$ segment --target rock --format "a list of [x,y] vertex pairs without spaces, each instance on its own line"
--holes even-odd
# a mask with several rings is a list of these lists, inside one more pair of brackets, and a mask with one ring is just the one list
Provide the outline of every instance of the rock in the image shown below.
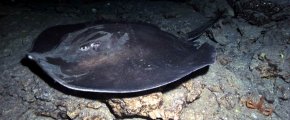
[[281,81],[277,81],[277,87],[276,87],[278,99],[279,98],[282,100],[286,100],[290,99],[290,84],[289,86],[286,82],[279,80]]
[[194,101],[199,98],[201,93],[202,93],[202,91],[204,88],[205,87],[200,80],[192,80],[194,79],[190,80],[187,82],[186,82],[183,84],[182,85],[187,89],[188,93],[186,95],[186,102],[189,103],[193,102]]
[[112,109],[114,113],[120,117],[132,116],[147,117],[145,118],[156,119],[166,119],[164,120],[171,119],[176,120],[180,119],[180,115],[182,110],[183,110],[187,103],[190,103],[194,101],[199,98],[200,95],[204,86],[200,80],[191,79],[184,83],[180,85],[175,89],[173,89],[163,93],[159,92],[148,94],[143,96],[139,96],[127,98],[115,98],[108,100],[108,103]]
[[209,90],[207,89],[203,89],[202,93],[199,99],[195,101],[191,104],[186,107],[186,108],[182,110],[182,113],[180,119],[185,120],[194,120],[215,119],[214,114],[218,112],[219,108],[218,104],[217,104],[215,95]]
[[134,115],[145,117],[149,117],[149,116],[154,119],[155,116],[155,119],[160,116],[159,113],[160,115],[159,111],[156,110],[159,109],[162,102],[162,95],[164,95],[160,92],[156,93],[152,93],[144,96],[140,96],[128,98],[115,98],[108,100],[108,103],[111,107],[115,114],[119,116],[119,117],[130,116],[136,116]]
[[115,118],[110,112],[110,111],[106,106],[106,105],[97,101],[81,99],[76,99],[78,100],[70,100],[63,102],[65,103],[61,103],[66,109],[67,113],[66,111],[67,116],[71,119],[75,119],[80,120],[78,119],[87,120],[111,120]]
[[196,0],[190,0],[187,2],[193,6],[193,7],[201,12],[202,12],[206,15],[210,15],[214,14],[217,10],[223,10],[226,12],[223,14],[230,16],[234,16],[235,13],[234,12],[232,8],[228,3],[227,0],[206,0],[202,1]]
[[237,26],[233,25],[235,26],[228,24],[224,24],[226,25],[221,25],[221,29],[212,29],[210,35],[211,33],[210,37],[211,35],[215,41],[216,41],[223,46],[229,44],[231,42],[235,42],[231,40],[235,40],[236,41],[240,39],[240,35],[236,29]]
[[276,4],[273,2],[265,0],[246,0],[242,1],[228,0],[228,1],[233,8],[236,14],[247,20],[249,23],[257,25],[262,25],[270,22],[273,21],[272,16],[282,10],[282,8],[280,5]]
[[272,64],[267,63],[269,64],[264,64],[260,65],[255,68],[258,72],[259,71],[261,79],[262,78],[268,78],[277,77],[280,75],[278,74],[280,71],[277,66],[278,65]]

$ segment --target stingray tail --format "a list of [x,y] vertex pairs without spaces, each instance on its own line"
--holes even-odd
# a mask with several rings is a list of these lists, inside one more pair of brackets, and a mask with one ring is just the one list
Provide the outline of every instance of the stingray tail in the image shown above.
[[210,20],[208,21],[204,24],[192,31],[188,33],[187,34],[187,40],[189,41],[193,41],[200,37],[206,30],[215,24],[218,20],[224,16],[224,12],[226,11],[222,10],[219,10],[216,12],[216,16]]

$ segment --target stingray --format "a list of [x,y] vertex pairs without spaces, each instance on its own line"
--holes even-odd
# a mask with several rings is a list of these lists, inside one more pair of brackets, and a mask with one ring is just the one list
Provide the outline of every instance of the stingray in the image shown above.
[[214,63],[216,51],[214,47],[206,43],[200,46],[195,46],[187,40],[196,38],[200,35],[218,19],[213,19],[191,32],[181,39],[161,29],[154,25],[145,23],[123,22],[79,23],[81,24],[62,25],[49,28],[42,32],[35,41],[31,51],[28,54],[28,58],[34,61],[55,81],[68,88],[79,91],[113,93],[126,93],[143,91],[159,87],[181,79],[197,70]]

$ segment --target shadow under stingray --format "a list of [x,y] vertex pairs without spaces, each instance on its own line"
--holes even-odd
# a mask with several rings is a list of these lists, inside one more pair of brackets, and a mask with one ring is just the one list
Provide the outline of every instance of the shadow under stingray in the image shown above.
[[43,80],[51,87],[65,94],[80,97],[90,99],[106,100],[112,98],[118,98],[133,97],[140,96],[148,94],[155,92],[167,92],[176,88],[182,84],[183,83],[189,80],[198,76],[206,74],[209,69],[209,66],[207,66],[196,71],[195,71],[188,75],[172,83],[156,88],[148,90],[138,92],[126,93],[105,93],[91,92],[79,91],[71,89],[68,88],[62,85],[55,81],[38,66],[37,63],[27,58],[23,58],[21,61],[21,64],[28,67],[30,70],[31,71]]

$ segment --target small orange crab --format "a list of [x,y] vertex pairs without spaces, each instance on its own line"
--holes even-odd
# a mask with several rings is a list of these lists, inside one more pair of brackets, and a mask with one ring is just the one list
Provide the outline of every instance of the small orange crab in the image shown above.
[[270,116],[273,112],[273,108],[272,107],[268,108],[265,108],[264,105],[264,98],[265,100],[264,96],[261,96],[259,101],[255,103],[254,104],[253,100],[248,98],[246,102],[246,106],[251,109],[255,109],[260,110],[258,111],[262,113],[262,114],[266,116]]

